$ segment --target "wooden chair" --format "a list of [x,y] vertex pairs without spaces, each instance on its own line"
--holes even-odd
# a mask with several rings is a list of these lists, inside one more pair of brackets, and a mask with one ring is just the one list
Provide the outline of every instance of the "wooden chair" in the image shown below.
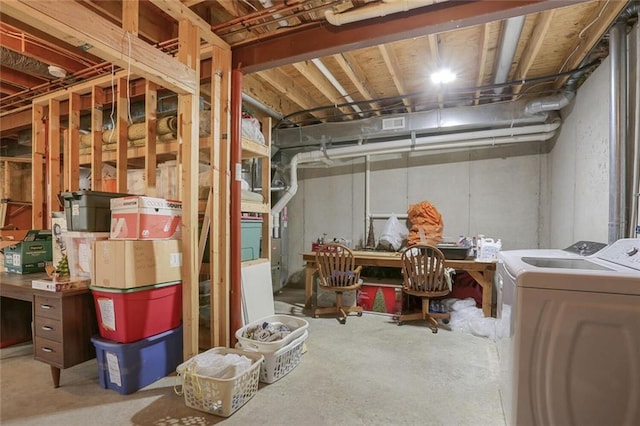
[[421,312],[415,313],[402,313],[398,318],[398,325],[402,325],[404,321],[421,320],[426,320],[431,326],[433,333],[437,333],[438,329],[437,317],[448,321],[450,313],[435,313],[429,311],[430,299],[444,296],[451,293],[445,278],[444,254],[436,247],[429,245],[417,245],[406,249],[401,255],[402,270],[404,279],[403,290],[404,294],[421,298],[422,302]]
[[319,315],[331,313],[335,314],[341,324],[345,324],[348,313],[352,312],[356,312],[358,316],[362,316],[362,306],[343,306],[343,292],[358,290],[362,284],[359,283],[362,266],[354,267],[355,262],[353,252],[347,247],[338,243],[328,243],[320,246],[316,252],[316,262],[318,270],[319,284],[323,289],[336,292],[336,307],[315,307],[313,316],[317,319]]

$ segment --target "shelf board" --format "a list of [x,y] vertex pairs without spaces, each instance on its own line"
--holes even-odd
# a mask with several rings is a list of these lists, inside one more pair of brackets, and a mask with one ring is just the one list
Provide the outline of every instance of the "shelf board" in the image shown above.
[[250,140],[251,139],[242,138],[242,159],[257,158],[270,158],[269,147],[263,144]]
[[265,263],[270,263],[270,259],[268,258],[257,258],[259,259],[250,260],[241,262],[241,266],[244,267],[246,267],[258,264]]
[[[180,146],[177,141],[170,141],[168,142],[156,143],[156,155],[169,154],[176,154]],[[138,147],[129,147],[127,150],[127,159],[144,158],[146,154],[145,146],[140,146]],[[113,162],[117,160],[117,150],[102,151],[102,162]],[[199,149],[203,149],[208,148],[211,144],[211,136],[207,136],[199,138]],[[79,160],[81,165],[91,164],[91,153],[87,154],[81,154]]]
[[264,203],[255,202],[249,201],[241,201],[241,211],[251,213],[262,213],[266,214],[270,213],[270,206]]

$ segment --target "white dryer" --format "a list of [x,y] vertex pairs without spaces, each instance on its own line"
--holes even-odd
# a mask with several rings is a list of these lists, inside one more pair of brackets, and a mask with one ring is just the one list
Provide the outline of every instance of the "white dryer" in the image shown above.
[[507,425],[634,425],[640,423],[640,239],[621,239],[591,256],[566,256],[546,257],[525,251],[501,252],[497,276],[503,295],[498,329],[501,370],[501,392]]

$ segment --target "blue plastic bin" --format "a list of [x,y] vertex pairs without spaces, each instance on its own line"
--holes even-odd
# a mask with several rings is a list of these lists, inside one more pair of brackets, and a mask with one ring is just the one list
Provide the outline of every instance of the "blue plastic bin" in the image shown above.
[[122,344],[95,336],[91,338],[96,350],[96,354],[100,384],[104,388],[112,389],[124,395],[132,393],[172,373],[182,361],[182,326],[170,330],[132,343]]

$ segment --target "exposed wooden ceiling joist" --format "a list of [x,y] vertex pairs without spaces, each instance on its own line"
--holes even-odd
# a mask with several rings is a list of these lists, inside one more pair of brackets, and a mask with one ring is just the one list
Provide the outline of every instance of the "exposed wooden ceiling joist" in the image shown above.
[[[305,61],[293,64],[294,68],[316,88],[328,102],[328,104],[341,104],[345,102],[341,95],[327,80],[318,69],[309,61]],[[340,111],[345,114],[350,115],[352,111],[348,108],[341,106]]]
[[[344,54],[335,54],[333,57],[363,98],[366,100],[373,100],[374,98],[370,90],[366,86],[366,78],[362,77],[363,73],[356,70],[356,66],[350,62]],[[375,103],[372,105],[376,108],[380,107],[379,103]],[[379,110],[376,115],[380,115]]]
[[28,75],[26,73],[17,71],[9,67],[2,65],[0,68],[0,74],[2,74],[2,80],[16,86],[26,89],[42,84],[47,83],[48,80]]
[[[592,21],[592,25],[584,28],[579,35],[580,42],[570,56],[566,60],[564,64],[558,72],[574,69],[578,67],[585,56],[593,48],[600,38],[600,35],[604,33],[609,26],[609,24],[623,9],[627,4],[627,2],[621,1],[605,2]],[[554,88],[559,89],[565,83],[569,76],[565,76],[556,81]]]
[[[403,95],[407,94],[399,77],[399,73],[396,69],[397,59],[393,53],[384,45],[379,45],[379,50],[388,71],[397,90],[398,94]],[[408,112],[412,111],[411,110],[411,104],[408,99],[404,98],[402,100]]]
[[129,67],[142,76],[179,93],[196,93],[196,73],[180,62],[93,13],[75,2],[66,2],[63,8],[55,1],[22,1],[3,2],[3,12],[17,19],[36,23],[42,28],[59,38],[75,46],[86,45],[86,50],[125,69]]
[[474,25],[524,14],[538,12],[553,8],[576,3],[580,0],[524,0],[518,1],[484,0],[474,1],[450,1],[416,9],[410,12],[394,14],[390,17],[378,18],[339,27],[333,27],[329,25],[315,26],[281,36],[277,36],[254,43],[233,48],[233,68],[241,67],[246,73],[250,73],[283,65],[357,49]]
[[211,31],[211,26],[186,6],[174,0],[150,0],[156,7],[166,13],[177,21],[185,20],[189,21],[200,29],[199,36],[209,43],[225,50],[229,50],[229,45],[223,40]]
[[[526,77],[538,54],[543,44],[544,37],[548,30],[553,18],[554,10],[549,10],[541,13],[537,16],[533,32],[528,42],[520,59],[512,80],[522,80]],[[518,94],[522,88],[522,85],[513,86],[513,92],[514,96]]]

